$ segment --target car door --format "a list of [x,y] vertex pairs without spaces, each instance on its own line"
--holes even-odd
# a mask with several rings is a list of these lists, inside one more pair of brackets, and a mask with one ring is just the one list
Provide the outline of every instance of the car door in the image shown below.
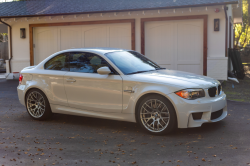
[[67,53],[62,53],[58,55],[57,55],[45,63],[43,72],[40,72],[38,76],[40,84],[44,89],[48,97],[51,104],[59,105],[68,106],[67,99],[64,87],[64,76],[69,70],[69,57]]
[[[71,52],[70,55],[70,71],[64,75],[64,83],[68,101],[69,107],[85,110],[91,111],[108,112],[113,112],[118,113],[122,112],[122,80],[121,76],[115,73],[114,68],[113,70],[104,59],[98,55],[92,53],[82,52]],[[109,66],[114,73],[107,75],[101,75],[97,73],[97,69],[104,66]]]

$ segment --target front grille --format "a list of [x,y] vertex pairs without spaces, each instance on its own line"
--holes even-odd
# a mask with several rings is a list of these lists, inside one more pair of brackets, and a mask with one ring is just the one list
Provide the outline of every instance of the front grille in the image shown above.
[[208,91],[210,97],[215,97],[216,96],[216,92],[217,88],[215,87],[211,87],[213,88],[209,88]]
[[218,88],[218,95],[220,95],[221,87],[221,85],[219,85]]
[[220,110],[215,112],[214,111],[211,115],[211,120],[213,120],[218,118],[222,115],[223,111],[223,109]]

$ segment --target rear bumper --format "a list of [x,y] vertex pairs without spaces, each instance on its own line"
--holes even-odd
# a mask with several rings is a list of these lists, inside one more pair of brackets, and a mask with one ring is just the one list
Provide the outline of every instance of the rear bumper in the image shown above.
[[17,88],[18,95],[19,101],[21,104],[25,106],[25,85],[19,85]]
[[[186,128],[199,127],[204,123],[209,123],[221,121],[223,119],[227,116],[227,103],[226,96],[223,91],[222,94],[218,96],[212,98],[210,97],[206,97],[194,100],[187,100],[180,97],[175,94],[174,93],[169,95],[169,96],[173,101],[176,111],[178,123],[178,128]],[[191,113],[202,113],[202,115],[200,119],[196,120],[195,121]],[[222,113],[219,116],[215,118],[211,118],[212,113],[218,111],[222,109]]]

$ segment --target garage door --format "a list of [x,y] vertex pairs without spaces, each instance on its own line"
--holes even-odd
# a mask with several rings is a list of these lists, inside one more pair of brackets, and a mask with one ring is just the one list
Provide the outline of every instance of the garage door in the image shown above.
[[160,65],[160,66],[165,67],[168,69],[184,71],[190,72],[198,74],[203,75],[203,20],[188,20],[186,21],[183,20],[179,21],[165,21],[145,22],[145,55]]
[[39,63],[47,57],[56,52],[59,51],[72,48],[95,47],[109,47],[127,49],[131,49],[131,23],[122,23],[120,24],[112,24],[90,25],[68,26],[40,27],[34,28],[34,63],[35,65]]

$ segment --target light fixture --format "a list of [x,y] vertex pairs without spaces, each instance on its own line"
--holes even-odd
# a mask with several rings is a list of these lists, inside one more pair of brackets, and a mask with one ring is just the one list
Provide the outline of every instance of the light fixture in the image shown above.
[[24,38],[22,39],[26,38],[26,35],[25,28],[20,28],[20,38]]

